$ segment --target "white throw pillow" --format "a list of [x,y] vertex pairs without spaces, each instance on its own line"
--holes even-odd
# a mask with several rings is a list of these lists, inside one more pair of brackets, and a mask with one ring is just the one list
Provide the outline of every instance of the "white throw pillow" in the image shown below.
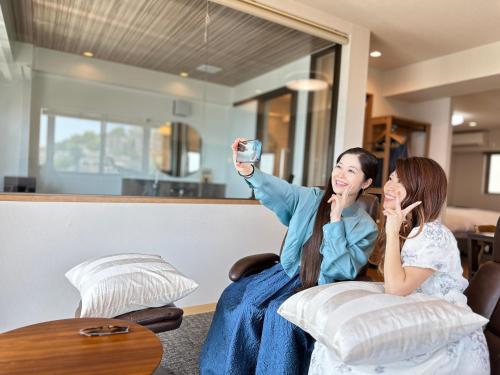
[[318,286],[298,293],[286,300],[279,309],[278,313],[313,336],[317,340],[329,348],[338,360],[347,364],[377,364],[394,362],[432,351],[450,342],[455,341],[486,324],[488,320],[472,311],[468,306],[458,306],[438,298],[418,293],[404,297],[386,294],[381,283],[349,281]]
[[66,273],[66,278],[80,291],[82,303],[81,317],[114,317],[125,313],[150,307],[160,307],[174,302],[186,296],[195,290],[199,286],[196,282],[178,272],[174,267],[157,255],[135,254],[117,254],[88,260],[74,267]]

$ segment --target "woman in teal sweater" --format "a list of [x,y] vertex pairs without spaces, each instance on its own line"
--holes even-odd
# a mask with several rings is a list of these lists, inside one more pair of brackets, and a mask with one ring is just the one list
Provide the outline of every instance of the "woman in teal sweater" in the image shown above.
[[238,172],[253,189],[256,197],[263,205],[272,210],[288,229],[281,256],[280,263],[255,275],[245,277],[227,287],[218,302],[214,318],[202,350],[200,361],[200,374],[306,374],[314,342],[310,336],[278,315],[277,310],[286,299],[300,289],[306,289],[315,285],[354,279],[362,267],[366,264],[377,236],[377,227],[369,215],[355,202],[376,177],[377,161],[372,154],[361,148],[349,149],[339,156],[335,166],[325,185],[325,190],[298,186],[262,172],[250,165],[236,162],[235,158],[239,145],[245,139],[236,139],[232,147],[235,167]]

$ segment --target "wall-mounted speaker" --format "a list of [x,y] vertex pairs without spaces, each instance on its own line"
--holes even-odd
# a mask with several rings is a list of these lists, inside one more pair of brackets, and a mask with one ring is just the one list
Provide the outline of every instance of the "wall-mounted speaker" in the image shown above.
[[187,101],[181,100],[174,100],[173,103],[173,115],[177,116],[186,117],[191,115],[191,103]]

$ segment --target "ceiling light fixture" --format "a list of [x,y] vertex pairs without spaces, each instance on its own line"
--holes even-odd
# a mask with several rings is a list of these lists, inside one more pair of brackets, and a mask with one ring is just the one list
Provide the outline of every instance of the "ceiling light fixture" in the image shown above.
[[[323,74],[316,72],[314,75],[307,71],[302,72],[294,72],[287,75],[286,80],[286,87],[292,90],[297,91],[319,91],[327,89],[330,86],[326,78]],[[311,74],[314,77],[315,78],[311,78]]]
[[206,64],[202,64],[195,69],[209,74],[215,74],[220,72],[223,69],[217,66]]
[[453,113],[451,122],[453,126],[457,126],[463,124],[464,120],[464,119],[463,115],[459,114],[454,114]]
[[376,58],[383,56],[381,55],[383,54],[379,51],[372,51],[370,54],[371,57]]
[[328,83],[322,80],[316,79],[302,79],[298,80],[293,80],[286,83],[286,87],[292,90],[299,91],[318,91],[323,90],[328,88]]
[[471,121],[470,123],[469,121],[469,126],[472,127],[476,127],[477,126],[477,122],[473,121]]
[[94,55],[93,53],[89,51],[86,51],[82,53],[83,56],[88,57],[93,57]]

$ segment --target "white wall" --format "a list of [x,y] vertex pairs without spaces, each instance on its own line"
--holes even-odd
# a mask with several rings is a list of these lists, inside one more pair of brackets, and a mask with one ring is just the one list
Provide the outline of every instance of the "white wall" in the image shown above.
[[390,70],[385,73],[385,79],[383,91],[385,96],[390,96],[404,98],[412,100],[427,100],[442,97],[460,95],[500,88],[500,40],[493,43],[412,64],[396,69]]
[[486,139],[486,144],[481,147],[468,147],[452,148],[449,191],[449,205],[477,208],[488,210],[500,211],[500,195],[496,194],[485,194],[486,170],[486,159],[485,152],[490,151],[500,152],[500,129],[490,129],[487,134]]
[[448,205],[464,207],[475,208],[500,212],[500,196],[497,194],[485,194],[486,158],[485,153],[475,152],[470,152],[466,153],[453,153],[451,160],[451,168],[450,185],[448,191]]
[[413,104],[411,109],[413,114],[412,118],[421,121],[431,123],[429,157],[438,162],[443,168],[447,175],[449,175],[450,160],[451,154],[451,140],[452,136],[451,115],[452,110],[451,97],[443,98],[426,101]]
[[452,129],[450,124],[452,107],[451,99],[450,97],[418,102],[408,102],[406,101],[384,96],[384,87],[386,80],[386,76],[384,72],[370,67],[368,77],[367,92],[374,95],[373,100],[372,117],[376,116],[393,115],[430,123],[431,127],[429,157],[437,161],[443,168],[447,174],[449,173],[451,149],[451,137]]
[[383,88],[384,82],[384,71],[371,67],[368,69],[367,88],[367,93],[373,94],[372,117],[392,115],[403,117],[407,117],[411,116],[412,103],[392,98],[388,98],[384,96]]
[[278,252],[285,229],[270,211],[259,205],[148,204],[86,203],[44,203],[0,202],[0,331],[42,321],[72,317],[79,300],[79,294],[64,277],[65,272],[77,264],[89,258],[124,252],[139,252],[159,254],[185,274],[198,282],[200,286],[197,291],[179,302],[178,306],[195,305],[215,302],[229,281],[228,274],[230,266],[242,256],[264,252]]
[[366,92],[369,48],[370,33],[368,29],[353,25],[350,32],[351,42],[348,46],[344,46],[342,52],[341,72],[340,77],[337,125],[334,162],[340,153],[349,148],[362,146],[362,141],[364,126],[364,112],[366,97]]

